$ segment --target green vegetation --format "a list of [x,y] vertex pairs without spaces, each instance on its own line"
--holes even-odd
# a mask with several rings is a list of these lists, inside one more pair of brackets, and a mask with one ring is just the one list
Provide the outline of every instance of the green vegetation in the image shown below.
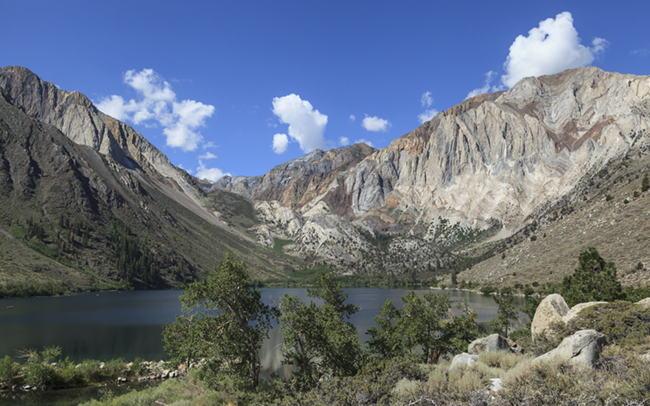
[[267,337],[271,324],[279,315],[277,310],[262,303],[260,291],[251,287],[246,264],[242,261],[238,262],[228,253],[214,271],[208,273],[205,281],[191,283],[180,297],[184,314],[177,322],[167,326],[163,334],[166,349],[176,362],[187,362],[190,357],[206,358],[208,366],[202,369],[203,379],[217,385],[226,380],[236,387],[254,388],[258,385],[261,366],[259,351],[263,340]]
[[299,388],[312,388],[321,376],[328,374],[335,376],[347,376],[354,375],[358,369],[361,358],[361,349],[358,341],[356,328],[346,320],[359,310],[357,306],[346,304],[347,294],[342,293],[340,285],[334,282],[329,274],[321,274],[321,278],[313,288],[308,289],[308,296],[324,301],[323,306],[318,306],[312,301],[307,305],[296,296],[285,295],[280,299],[281,323],[280,330],[283,336],[282,353],[287,364],[296,366],[295,381]]
[[625,299],[626,296],[619,281],[616,278],[616,268],[613,262],[606,262],[600,255],[596,248],[590,247],[589,249],[580,253],[579,260],[579,266],[572,275],[566,276],[563,281],[561,287],[561,293],[569,306],[572,307],[579,303],[594,301],[612,301]]
[[45,348],[41,351],[33,349],[20,350],[18,356],[24,360],[23,364],[14,362],[12,358],[7,356],[0,360],[0,381],[8,385],[27,385],[39,387],[75,387],[114,381],[119,377],[139,376],[148,372],[146,368],[142,368],[137,372],[132,366],[130,370],[122,359],[111,360],[104,363],[97,360],[85,360],[79,364],[75,364],[67,358],[61,359],[61,348],[54,346]]
[[515,299],[510,290],[505,292],[503,288],[501,293],[501,295],[494,295],[493,299],[498,306],[497,314],[498,314],[497,318],[489,322],[490,327],[492,328],[494,333],[497,333],[508,338],[508,331],[511,321],[517,321],[519,312],[515,308]]
[[59,295],[70,292],[71,288],[62,282],[50,281],[40,282],[28,280],[28,281],[9,282],[4,285],[0,285],[0,297],[19,297],[46,296]]

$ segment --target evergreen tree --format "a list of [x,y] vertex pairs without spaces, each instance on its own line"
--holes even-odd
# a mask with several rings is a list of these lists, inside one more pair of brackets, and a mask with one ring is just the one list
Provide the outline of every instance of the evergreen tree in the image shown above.
[[589,249],[580,253],[579,258],[579,267],[575,269],[574,273],[565,277],[562,283],[561,289],[561,293],[570,308],[579,303],[594,301],[612,301],[625,299],[625,294],[620,283],[616,278],[616,268],[614,262],[606,262],[600,255],[596,248],[590,247]]

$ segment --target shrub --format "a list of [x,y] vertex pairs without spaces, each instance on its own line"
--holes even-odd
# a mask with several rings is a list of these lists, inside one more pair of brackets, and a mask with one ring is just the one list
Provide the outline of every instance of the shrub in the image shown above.
[[606,201],[608,202],[612,200],[613,200],[613,196],[611,194],[607,194],[606,197]]
[[421,383],[417,381],[412,381],[407,378],[403,378],[395,384],[395,388],[391,391],[399,396],[404,396],[417,393],[421,387]]
[[113,377],[119,374],[126,369],[125,361],[121,358],[117,358],[119,359],[114,359],[106,362],[103,370],[103,374],[108,377]]
[[480,289],[481,293],[486,294],[490,294],[496,291],[496,288],[495,288],[491,286],[486,286]]
[[100,382],[102,377],[102,372],[100,368],[101,363],[97,360],[84,360],[77,369],[83,378],[84,379],[89,382]]
[[32,386],[51,385],[55,384],[60,380],[54,368],[50,365],[44,364],[40,362],[28,362],[25,366],[24,372],[25,374],[25,383]]
[[500,369],[504,371],[507,371],[511,369],[520,362],[522,361],[522,356],[513,353],[509,351],[484,351],[479,354],[479,361],[489,367],[494,368]]
[[146,374],[147,372],[147,368],[142,358],[138,357],[134,361],[130,369],[131,372],[136,376],[141,376]]
[[597,330],[605,335],[609,344],[616,344],[625,347],[635,346],[647,342],[646,337],[650,335],[650,310],[629,302],[617,301],[617,302],[595,305],[582,310],[569,324],[569,328],[576,331],[589,328]]
[[14,382],[14,380],[20,372],[20,365],[13,362],[9,356],[5,356],[0,362],[0,382],[4,382],[5,384],[10,385]]

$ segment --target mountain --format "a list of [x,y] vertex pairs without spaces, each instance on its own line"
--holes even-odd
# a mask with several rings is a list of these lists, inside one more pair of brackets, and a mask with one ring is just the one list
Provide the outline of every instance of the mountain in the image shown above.
[[456,272],[459,279],[494,285],[556,280],[573,269],[578,252],[592,244],[626,271],[618,276],[629,282],[650,281],[644,270],[650,255],[643,247],[650,232],[645,193],[640,193],[640,183],[650,169],[648,138],[650,123],[650,77],[609,73],[593,67],[570,70],[554,75],[523,79],[508,91],[476,96],[443,112],[379,151],[362,143],[328,151],[316,150],[255,177],[224,177],[215,183],[199,180],[174,165],[133,128],[98,111],[82,93],[63,91],[23,67],[0,67],[0,188],[0,281],[27,279],[48,280],[62,278],[75,286],[125,284],[140,288],[178,286],[199,277],[230,250],[247,262],[256,278],[288,277],[296,270],[326,263],[334,272],[345,274],[387,274],[424,273],[428,276]]
[[[319,194],[308,193],[305,185],[295,185],[291,192],[298,196],[304,196],[298,205],[288,199],[285,203],[303,212],[319,205],[372,232],[381,231],[397,237],[394,242],[409,236],[419,243],[432,242],[435,249],[442,247],[458,249],[488,238],[501,239],[509,237],[568,199],[595,173],[601,173],[631,151],[636,142],[646,139],[650,120],[650,77],[604,72],[594,66],[566,71],[555,75],[525,78],[508,91],[476,96],[439,114],[415,130],[393,141],[388,147],[373,152],[356,165],[337,173],[335,179],[311,179],[308,189],[323,191]],[[226,179],[217,183],[215,187],[260,200],[265,200],[264,190],[280,190],[284,187],[279,168],[262,177]],[[571,270],[579,249],[579,244],[569,252],[555,253],[564,269]],[[646,253],[638,252],[634,258],[648,260]],[[482,259],[491,252],[484,249],[477,251]],[[294,171],[296,166],[309,164],[301,161],[290,164]],[[488,278],[483,282],[498,283],[500,278]],[[612,252],[613,260],[621,260],[620,256]],[[623,234],[625,230],[617,229],[612,234]],[[596,245],[605,246],[610,242],[603,241]]]
[[0,261],[0,280],[57,280],[64,274],[63,280],[77,286],[109,286],[118,281],[136,287],[164,287],[179,286],[200,276],[204,270],[215,266],[225,251],[230,251],[247,260],[257,278],[272,275],[288,261],[270,252],[258,252],[258,247],[250,236],[229,227],[202,206],[208,200],[202,188],[205,184],[172,165],[168,159],[132,128],[98,111],[86,97],[77,92],[66,92],[42,80],[24,67],[0,68],[0,129],[0,178],[2,182],[0,232],[1,246],[7,247]]

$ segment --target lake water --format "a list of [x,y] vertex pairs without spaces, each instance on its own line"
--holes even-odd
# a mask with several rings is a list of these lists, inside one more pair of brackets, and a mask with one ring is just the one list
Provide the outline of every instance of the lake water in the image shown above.
[[[181,306],[178,298],[182,291],[138,291],[87,293],[61,297],[18,298],[0,300],[0,358],[9,355],[15,358],[17,350],[24,348],[41,349],[46,346],[60,346],[64,357],[69,357],[76,362],[86,359],[108,360],[121,357],[128,362],[140,357],[146,360],[157,360],[166,359],[161,336],[164,325],[174,322],[175,316],[181,313]],[[373,317],[377,315],[380,308],[389,297],[399,307],[401,297],[407,295],[408,289],[344,289],[349,296],[347,301],[361,308],[350,320],[356,326],[362,340],[366,339],[365,332],[374,325]],[[497,307],[491,297],[470,292],[450,290],[446,291],[432,290],[437,293],[449,293],[452,303],[460,303],[464,298],[479,315],[479,323],[484,324],[496,317]],[[286,372],[281,363],[280,347],[282,339],[276,327],[265,342],[261,353],[262,363],[266,372],[275,371],[285,376]],[[284,293],[308,300],[305,289],[262,289],[262,299],[269,304],[277,304]],[[520,327],[527,321],[525,315],[521,314],[519,323]],[[519,305],[523,307],[523,299],[519,299]],[[428,290],[418,290],[422,293]]]

